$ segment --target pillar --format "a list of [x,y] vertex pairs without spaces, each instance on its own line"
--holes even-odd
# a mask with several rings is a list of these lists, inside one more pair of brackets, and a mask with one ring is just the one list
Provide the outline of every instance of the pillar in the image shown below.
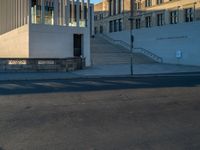
[[76,0],[76,17],[77,27],[81,26],[80,25],[79,23],[80,19],[80,5],[79,0]]
[[54,0],[54,25],[58,25],[58,0]]
[[81,20],[84,21],[84,0],[81,0]]
[[[29,22],[29,26],[32,22],[32,17],[31,10],[32,0],[29,0],[28,9],[28,14],[29,18],[28,16],[29,19],[28,24]],[[15,19],[17,20],[17,18]],[[16,21],[16,22],[17,22],[18,21]]]
[[70,0],[67,0],[66,11],[66,25],[69,26],[70,18]]
[[41,0],[41,24],[45,24],[45,0]]
[[71,20],[72,24],[73,24],[75,20],[73,19],[75,18],[74,13],[74,7],[75,9],[74,4],[74,0],[72,0],[71,7]]
[[87,26],[90,31],[90,0],[87,0]]
[[169,10],[166,9],[165,12],[165,25],[168,25],[169,23]]

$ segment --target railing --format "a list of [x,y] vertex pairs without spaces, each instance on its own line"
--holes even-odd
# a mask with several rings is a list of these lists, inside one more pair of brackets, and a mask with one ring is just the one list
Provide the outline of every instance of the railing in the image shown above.
[[130,50],[130,45],[127,43],[121,40],[115,40],[112,38],[104,34],[100,34],[101,36],[109,42],[111,43],[120,45],[129,50]]
[[142,53],[147,56],[151,58],[157,62],[162,63],[163,63],[163,59],[157,55],[151,52],[150,51],[143,48],[137,47],[138,48],[134,48],[134,51]]
[[[151,58],[157,62],[162,63],[163,63],[163,59],[157,55],[146,49],[139,47],[135,47],[134,50],[134,52],[137,52],[142,53],[147,56]],[[128,43],[121,40],[115,40],[112,38],[104,34],[101,34],[101,38],[102,37],[109,42],[115,44],[122,46],[130,51],[130,44],[128,44]]]

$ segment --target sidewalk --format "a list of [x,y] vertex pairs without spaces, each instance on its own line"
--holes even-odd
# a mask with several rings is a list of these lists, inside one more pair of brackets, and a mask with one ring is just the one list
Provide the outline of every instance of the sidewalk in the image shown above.
[[[0,73],[0,81],[15,80],[35,80],[56,79],[66,79],[77,78],[108,77],[131,76],[130,75],[130,64],[119,64],[117,65],[106,65],[96,66],[77,71],[71,72],[46,72],[40,73],[42,72],[34,73]],[[200,75],[200,67],[188,66],[179,65],[161,64],[135,64],[134,66],[133,64],[133,69],[134,75],[138,77],[141,76],[149,75],[153,76],[166,75],[170,75],[184,73],[199,73]]]

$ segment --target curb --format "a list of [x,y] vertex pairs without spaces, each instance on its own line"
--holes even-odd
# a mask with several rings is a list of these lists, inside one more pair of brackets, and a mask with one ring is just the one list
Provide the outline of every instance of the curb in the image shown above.
[[37,75],[34,77],[27,77],[27,76],[23,78],[24,77],[17,78],[13,77],[16,75],[11,76],[7,79],[3,78],[0,79],[0,82],[7,81],[21,81],[38,80],[60,80],[77,79],[88,79],[109,78],[141,78],[158,77],[180,77],[189,76],[193,77],[196,76],[200,76],[200,72],[184,72],[180,73],[169,73],[151,74],[136,74],[132,76],[130,75],[87,75],[89,76],[84,75],[80,75],[74,74],[74,76],[72,75],[68,76],[56,77],[56,74],[55,77],[46,77],[44,78],[40,76],[39,78]]

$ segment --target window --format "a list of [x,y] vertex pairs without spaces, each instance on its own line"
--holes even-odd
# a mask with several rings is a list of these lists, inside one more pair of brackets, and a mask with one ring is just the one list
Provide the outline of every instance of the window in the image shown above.
[[97,19],[98,21],[98,18],[96,14],[94,17],[95,22]]
[[136,4],[135,2],[135,8],[136,10],[140,10],[141,8],[141,2],[137,2]]
[[136,19],[136,29],[139,29],[141,26],[141,19],[137,18],[139,19]]
[[150,27],[151,27],[151,16],[147,16],[146,18],[145,16],[145,24],[147,28]]
[[99,14],[99,19],[102,20],[103,18],[103,14]]
[[113,32],[113,21],[110,21],[109,24],[109,32]]
[[171,11],[170,14],[170,24],[177,24],[178,22],[178,11]]
[[191,8],[187,8],[189,9],[185,9],[185,22],[192,22],[193,20],[193,15],[194,17],[193,13],[193,9]]
[[30,18],[32,18],[31,22],[35,24],[40,24],[42,20],[41,16],[42,16],[41,12],[42,14],[41,9],[41,2],[40,4],[38,0],[32,0],[31,7],[31,13],[32,17]]
[[157,5],[164,3],[163,2],[163,0],[157,0]]
[[95,27],[94,30],[95,34],[97,34],[97,27]]
[[103,33],[103,26],[101,24],[100,29],[100,33]]
[[157,26],[163,26],[164,24],[164,16],[161,12],[161,14],[157,14]]
[[145,7],[149,7],[152,6],[152,0],[145,0]]

